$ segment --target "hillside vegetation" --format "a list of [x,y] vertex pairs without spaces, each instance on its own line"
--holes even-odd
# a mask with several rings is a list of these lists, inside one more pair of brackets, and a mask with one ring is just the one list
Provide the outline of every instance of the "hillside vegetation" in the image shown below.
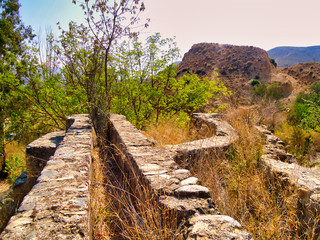
[[296,79],[299,83],[306,85],[310,85],[316,81],[319,81],[320,77],[320,62],[310,62],[308,63],[300,63],[296,65],[289,67],[284,68],[280,70],[283,73],[287,74],[292,77]]

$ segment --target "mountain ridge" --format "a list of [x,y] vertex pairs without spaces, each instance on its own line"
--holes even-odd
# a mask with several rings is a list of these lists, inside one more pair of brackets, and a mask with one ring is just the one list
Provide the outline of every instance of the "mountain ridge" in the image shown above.
[[316,62],[320,62],[320,45],[314,45],[316,46],[302,47],[288,46],[284,46],[276,47],[267,51],[268,55],[276,61],[279,67],[287,67],[295,65],[301,63]]

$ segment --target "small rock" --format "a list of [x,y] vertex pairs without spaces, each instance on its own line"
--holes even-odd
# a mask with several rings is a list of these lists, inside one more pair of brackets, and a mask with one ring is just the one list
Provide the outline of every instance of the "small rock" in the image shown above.
[[210,197],[210,192],[208,188],[198,185],[185,185],[187,186],[183,186],[175,190],[175,195],[181,197],[200,197],[205,198]]
[[247,232],[242,230],[242,227],[239,222],[228,216],[220,215],[200,215],[190,219],[190,224],[193,226],[189,228],[189,235],[187,240],[213,239],[230,240],[237,240],[235,239],[243,240],[247,240],[252,239],[252,235]]
[[185,169],[179,169],[174,171],[173,170],[172,175],[180,180],[183,180],[188,178],[192,176],[189,170]]
[[187,185],[196,185],[200,183],[199,179],[195,177],[191,177],[189,178],[188,178],[180,182],[182,183],[180,183],[182,186]]
[[267,142],[272,144],[276,144],[277,142],[281,141],[279,138],[273,135],[267,135]]

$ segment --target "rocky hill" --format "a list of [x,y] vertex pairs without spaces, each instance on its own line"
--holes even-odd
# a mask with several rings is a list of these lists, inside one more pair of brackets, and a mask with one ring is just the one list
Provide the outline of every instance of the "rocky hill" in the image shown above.
[[311,62],[309,63],[302,63],[289,67],[288,67],[281,69],[281,72],[286,74],[294,78],[301,84],[305,85],[309,85],[315,82],[316,81],[320,81],[320,62]]
[[179,77],[184,73],[192,71],[201,77],[206,77],[213,78],[218,72],[218,78],[226,85],[228,89],[235,93],[240,91],[242,96],[248,95],[251,88],[251,79],[258,79],[263,82],[270,82],[272,73],[276,71],[276,68],[271,64],[267,52],[260,48],[249,46],[243,46],[225,45],[213,43],[200,43],[192,46],[192,47],[184,56],[182,62],[179,63],[177,68]]
[[268,53],[270,57],[275,59],[279,67],[285,67],[294,65],[299,63],[316,62],[320,62],[320,46],[313,46],[309,47],[277,47],[272,49],[268,51]]

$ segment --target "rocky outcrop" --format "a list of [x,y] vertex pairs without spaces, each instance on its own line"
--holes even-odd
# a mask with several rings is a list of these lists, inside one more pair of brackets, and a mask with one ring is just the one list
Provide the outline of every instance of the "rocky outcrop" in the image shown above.
[[309,86],[310,85],[315,82],[319,82],[320,80],[320,63],[318,62],[311,62],[307,63],[302,63],[289,67],[284,68],[280,70],[281,72],[290,76],[297,80],[300,84]]
[[[32,173],[39,171],[39,166],[45,165],[37,182],[28,194],[23,200],[15,215],[10,220],[8,224],[0,236],[0,239],[90,239],[89,204],[90,165],[91,161],[92,135],[92,129],[87,115],[74,115],[69,120],[72,124],[66,133],[64,139],[57,148],[54,155],[44,164],[43,160],[48,156],[44,148],[47,148],[49,153],[59,141],[56,137],[48,138],[44,137],[30,145],[28,152],[34,154],[32,158],[29,158],[29,167]],[[42,154],[40,159],[35,157],[37,148]]]
[[[113,153],[119,165],[131,182],[132,191],[137,195],[143,196],[145,189],[140,189],[143,184],[151,193],[158,197],[160,203],[167,209],[174,212],[180,220],[185,219],[189,225],[189,230],[188,239],[214,239],[219,235],[223,239],[251,239],[251,235],[242,229],[240,224],[233,219],[229,217],[219,215],[211,200],[209,190],[205,187],[201,186],[199,180],[191,175],[190,171],[180,166],[175,160],[182,160],[183,156],[193,157],[198,158],[197,154],[203,154],[202,149],[210,150],[224,148],[231,144],[237,137],[231,127],[219,119],[215,119],[216,115],[199,115],[196,116],[209,124],[218,135],[210,139],[204,139],[184,144],[162,148],[155,147],[153,144],[122,116],[118,115],[111,115],[111,132],[113,148]],[[224,140],[221,142],[217,139]]]
[[249,46],[237,46],[224,44],[210,43],[200,43],[192,46],[192,47],[184,56],[182,62],[179,63],[177,68],[178,76],[180,76],[187,72],[192,72],[202,77],[215,78],[217,73],[219,79],[223,82],[228,89],[234,93],[240,92],[241,96],[248,97],[251,93],[251,79],[258,79],[262,82],[269,82],[271,79],[271,75],[276,69],[270,62],[267,52],[260,48]]

